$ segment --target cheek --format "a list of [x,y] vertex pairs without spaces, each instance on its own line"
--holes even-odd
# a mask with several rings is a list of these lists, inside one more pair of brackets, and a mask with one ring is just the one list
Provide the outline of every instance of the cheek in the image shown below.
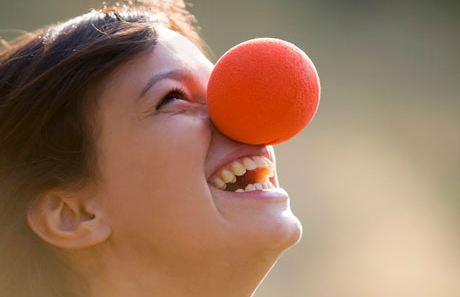
[[152,125],[143,136],[145,147],[138,150],[142,151],[137,161],[147,167],[146,169],[151,175],[163,180],[164,182],[183,183],[193,179],[204,177],[204,163],[209,147],[211,136],[210,128],[207,120],[200,118],[180,114],[171,116],[161,125]]
[[107,192],[113,217],[118,230],[122,230],[123,236],[133,236],[140,237],[145,236],[145,231],[149,230],[149,237],[154,234],[158,237],[174,234],[180,237],[182,232],[189,232],[190,228],[202,228],[196,218],[209,217],[211,208],[210,202],[207,197],[208,189],[204,174],[204,164],[211,137],[208,119],[184,114],[178,114],[165,117],[157,122],[153,121],[142,127],[130,131],[123,135],[119,135],[107,149],[106,168],[106,180]]

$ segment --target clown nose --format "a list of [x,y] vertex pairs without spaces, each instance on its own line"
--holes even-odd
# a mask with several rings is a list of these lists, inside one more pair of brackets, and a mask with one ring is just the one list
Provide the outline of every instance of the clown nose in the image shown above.
[[232,48],[219,59],[212,72],[208,84],[207,95],[208,107],[211,119],[221,132],[234,140],[250,144],[277,144],[290,139],[306,127],[316,113],[320,96],[320,87],[319,78],[314,65],[307,55],[295,45],[282,40],[270,38],[259,38],[244,42]]

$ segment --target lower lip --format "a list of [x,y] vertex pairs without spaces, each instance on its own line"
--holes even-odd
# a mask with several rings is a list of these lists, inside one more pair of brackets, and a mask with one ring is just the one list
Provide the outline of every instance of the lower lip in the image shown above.
[[246,192],[239,192],[227,191],[216,188],[210,185],[211,191],[214,191],[220,195],[230,199],[243,199],[258,200],[268,202],[286,202],[289,200],[289,196],[285,190],[281,188],[276,188],[250,191]]

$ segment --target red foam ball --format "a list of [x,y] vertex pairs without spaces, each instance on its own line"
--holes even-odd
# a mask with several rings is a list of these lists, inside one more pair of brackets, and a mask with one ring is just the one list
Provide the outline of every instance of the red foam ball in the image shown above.
[[211,119],[219,130],[229,137],[241,142],[252,144],[277,144],[292,138],[307,126],[315,114],[319,103],[320,93],[320,86],[318,74],[311,60],[301,49],[289,42],[272,38],[259,38],[244,42],[232,48],[220,58],[212,72],[208,83],[207,96],[208,106]]

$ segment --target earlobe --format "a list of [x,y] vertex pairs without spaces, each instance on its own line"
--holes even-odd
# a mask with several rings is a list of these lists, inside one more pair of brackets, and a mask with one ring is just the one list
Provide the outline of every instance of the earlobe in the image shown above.
[[58,247],[75,249],[87,247],[98,244],[106,240],[111,234],[111,229],[104,212],[93,199],[85,199],[81,196],[77,195],[70,195],[64,192],[50,192],[34,204],[32,206],[28,212],[27,217],[28,224],[35,234],[47,242]]

